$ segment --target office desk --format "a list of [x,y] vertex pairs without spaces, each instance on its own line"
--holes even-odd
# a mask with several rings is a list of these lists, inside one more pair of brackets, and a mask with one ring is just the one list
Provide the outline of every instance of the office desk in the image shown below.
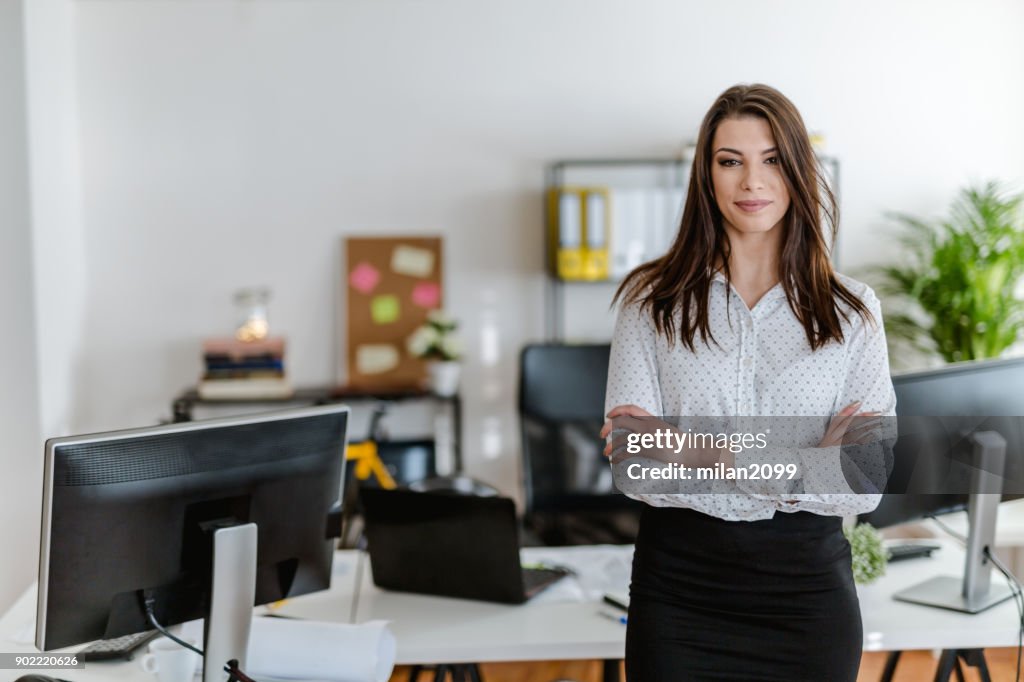
[[[136,654],[134,660],[125,662],[90,662],[80,669],[54,670],[18,670],[0,669],[0,682],[8,682],[30,672],[36,672],[75,682],[155,682],[157,677],[142,670],[139,661],[144,649],[140,649]],[[29,655],[39,653],[34,644],[37,585],[32,584],[15,602],[7,612],[0,617],[0,652]],[[353,551],[338,553],[332,572],[332,592],[338,590],[352,594],[354,575],[352,571],[355,564]],[[60,650],[61,653],[68,653],[83,649],[84,645]],[[271,610],[266,607],[258,607],[255,612],[262,615]],[[336,622],[348,622],[348,618],[337,617],[326,619]]]
[[[892,594],[936,575],[963,576],[964,552],[955,541],[930,539],[924,542],[943,546],[929,559],[914,559],[890,564],[884,577],[872,585],[858,587],[864,628],[864,651],[879,651],[930,649],[967,649],[1017,646],[1019,625],[1016,607],[1011,599],[979,614],[971,615],[892,600]],[[1006,581],[1001,574],[993,570],[993,584]]]
[[[566,565],[576,570],[579,576],[565,578],[524,605],[509,605],[382,591],[372,584],[368,559],[365,564],[355,623],[375,619],[389,620],[397,641],[397,664],[587,659],[621,659],[624,655],[624,626],[600,615],[602,595],[608,591],[627,591],[632,547],[569,547],[565,548],[525,548],[522,553],[524,563],[544,561]],[[347,620],[352,609],[354,580],[345,580],[326,592],[308,595],[287,602],[277,613],[316,620]],[[354,565],[354,551],[339,552],[339,562]],[[344,573],[354,575],[354,568]]]
[[[568,565],[583,565],[579,579],[570,578],[525,605],[513,606],[386,592],[373,587],[366,562],[354,621],[387,618],[397,639],[397,664],[582,659],[618,659],[624,655],[624,627],[597,614],[600,609],[598,586],[603,571],[609,583],[627,579],[623,574],[632,548],[613,548],[605,565],[595,566],[598,548],[578,547],[553,549],[533,548],[523,550],[524,561],[557,560]],[[916,559],[890,565],[886,576],[874,584],[859,589],[864,624],[865,652],[922,649],[965,649],[1017,646],[1018,616],[1011,600],[975,616],[897,602],[890,597],[894,592],[936,574],[962,575],[963,552],[951,541],[939,541],[943,547],[930,559]],[[331,590],[287,601],[276,613],[337,622],[350,622],[355,596],[356,554],[352,551],[338,552]],[[30,588],[0,620],[0,651],[33,653],[32,644],[11,642],[11,636],[31,624],[34,612],[35,588]],[[82,671],[66,671],[63,676],[75,682],[89,682],[155,679],[140,670],[137,663],[121,664],[92,664]]]

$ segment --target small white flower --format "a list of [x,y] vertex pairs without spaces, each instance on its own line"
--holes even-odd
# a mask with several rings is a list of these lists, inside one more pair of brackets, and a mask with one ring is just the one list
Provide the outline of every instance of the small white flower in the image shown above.
[[428,311],[427,318],[430,322],[442,325],[448,324],[452,321],[441,308]]
[[417,357],[422,357],[428,354],[431,350],[440,340],[438,332],[432,327],[427,324],[418,328],[407,340],[407,347],[410,353]]
[[446,360],[456,360],[460,358],[463,350],[463,345],[459,339],[450,335],[446,335],[441,338],[439,345],[442,353]]
[[457,327],[457,322],[444,314],[442,310],[433,310],[428,313],[426,322],[412,333],[406,341],[407,351],[415,357],[428,360],[456,360],[460,358],[463,352],[463,347],[459,339],[455,336],[454,332]]
[[427,317],[428,323],[440,332],[451,332],[455,330],[457,326],[457,322],[446,314],[442,309],[435,309],[428,312]]

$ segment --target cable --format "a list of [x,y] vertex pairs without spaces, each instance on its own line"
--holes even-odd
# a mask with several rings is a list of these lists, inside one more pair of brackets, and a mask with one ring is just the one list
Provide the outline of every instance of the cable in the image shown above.
[[182,646],[195,652],[201,656],[205,656],[204,652],[194,646],[170,633],[167,629],[157,622],[154,611],[155,597],[146,593],[144,599],[145,611],[150,624],[163,635]]
[[1018,611],[1019,621],[1017,661],[1015,680],[1020,682],[1021,664],[1021,655],[1024,648],[1024,591],[1022,591],[1021,584],[990,549],[987,546],[984,551],[986,558],[991,561],[1004,576],[1007,581],[1015,602]]
[[942,521],[936,515],[927,515],[925,518],[932,520],[944,530],[948,534],[965,546],[967,545],[967,539],[955,531]]
[[[145,594],[144,598],[145,612],[150,623],[157,630],[165,636],[176,643],[196,653],[205,658],[204,652],[185,641],[172,634],[157,621],[154,612],[155,597],[150,594]],[[248,676],[240,669],[238,660],[232,658],[223,666],[223,671],[228,674],[228,682],[257,682]]]
[[[1020,682],[1022,648],[1024,650],[1024,588],[1012,573],[1007,569],[987,545],[983,550],[985,556],[1003,575],[1006,579],[1017,609],[1019,621],[1017,662],[1015,680]],[[967,540],[934,515],[925,516],[932,520],[944,531],[965,546],[967,545]]]

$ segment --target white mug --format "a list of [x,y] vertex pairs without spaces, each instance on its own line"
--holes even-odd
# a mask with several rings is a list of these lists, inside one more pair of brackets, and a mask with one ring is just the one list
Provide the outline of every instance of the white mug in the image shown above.
[[[199,662],[199,654],[165,637],[161,637],[149,644],[149,652],[140,659],[140,664],[145,671],[155,675],[160,682],[192,682]],[[194,642],[190,640],[183,640],[194,646]]]

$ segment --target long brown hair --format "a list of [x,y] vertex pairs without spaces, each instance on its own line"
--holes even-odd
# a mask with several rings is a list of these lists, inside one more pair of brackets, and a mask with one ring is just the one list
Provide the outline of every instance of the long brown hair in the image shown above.
[[[872,317],[864,303],[838,280],[830,262],[823,222],[827,225],[834,243],[838,221],[837,204],[814,154],[802,118],[792,102],[774,88],[760,84],[733,86],[720,95],[707,113],[700,128],[686,200],[678,232],[668,253],[633,270],[620,285],[612,301],[637,302],[652,315],[658,332],[670,339],[677,338],[693,352],[697,330],[705,344],[714,339],[709,326],[708,298],[714,272],[719,263],[728,281],[730,244],[714,195],[711,174],[713,137],[723,119],[751,116],[766,120],[772,131],[783,178],[792,201],[782,221],[783,234],[778,273],[791,310],[802,324],[811,348],[815,350],[833,340],[843,342],[841,319],[849,319],[838,303],[843,302],[867,321]],[[680,329],[676,329],[676,312],[681,312]]]

